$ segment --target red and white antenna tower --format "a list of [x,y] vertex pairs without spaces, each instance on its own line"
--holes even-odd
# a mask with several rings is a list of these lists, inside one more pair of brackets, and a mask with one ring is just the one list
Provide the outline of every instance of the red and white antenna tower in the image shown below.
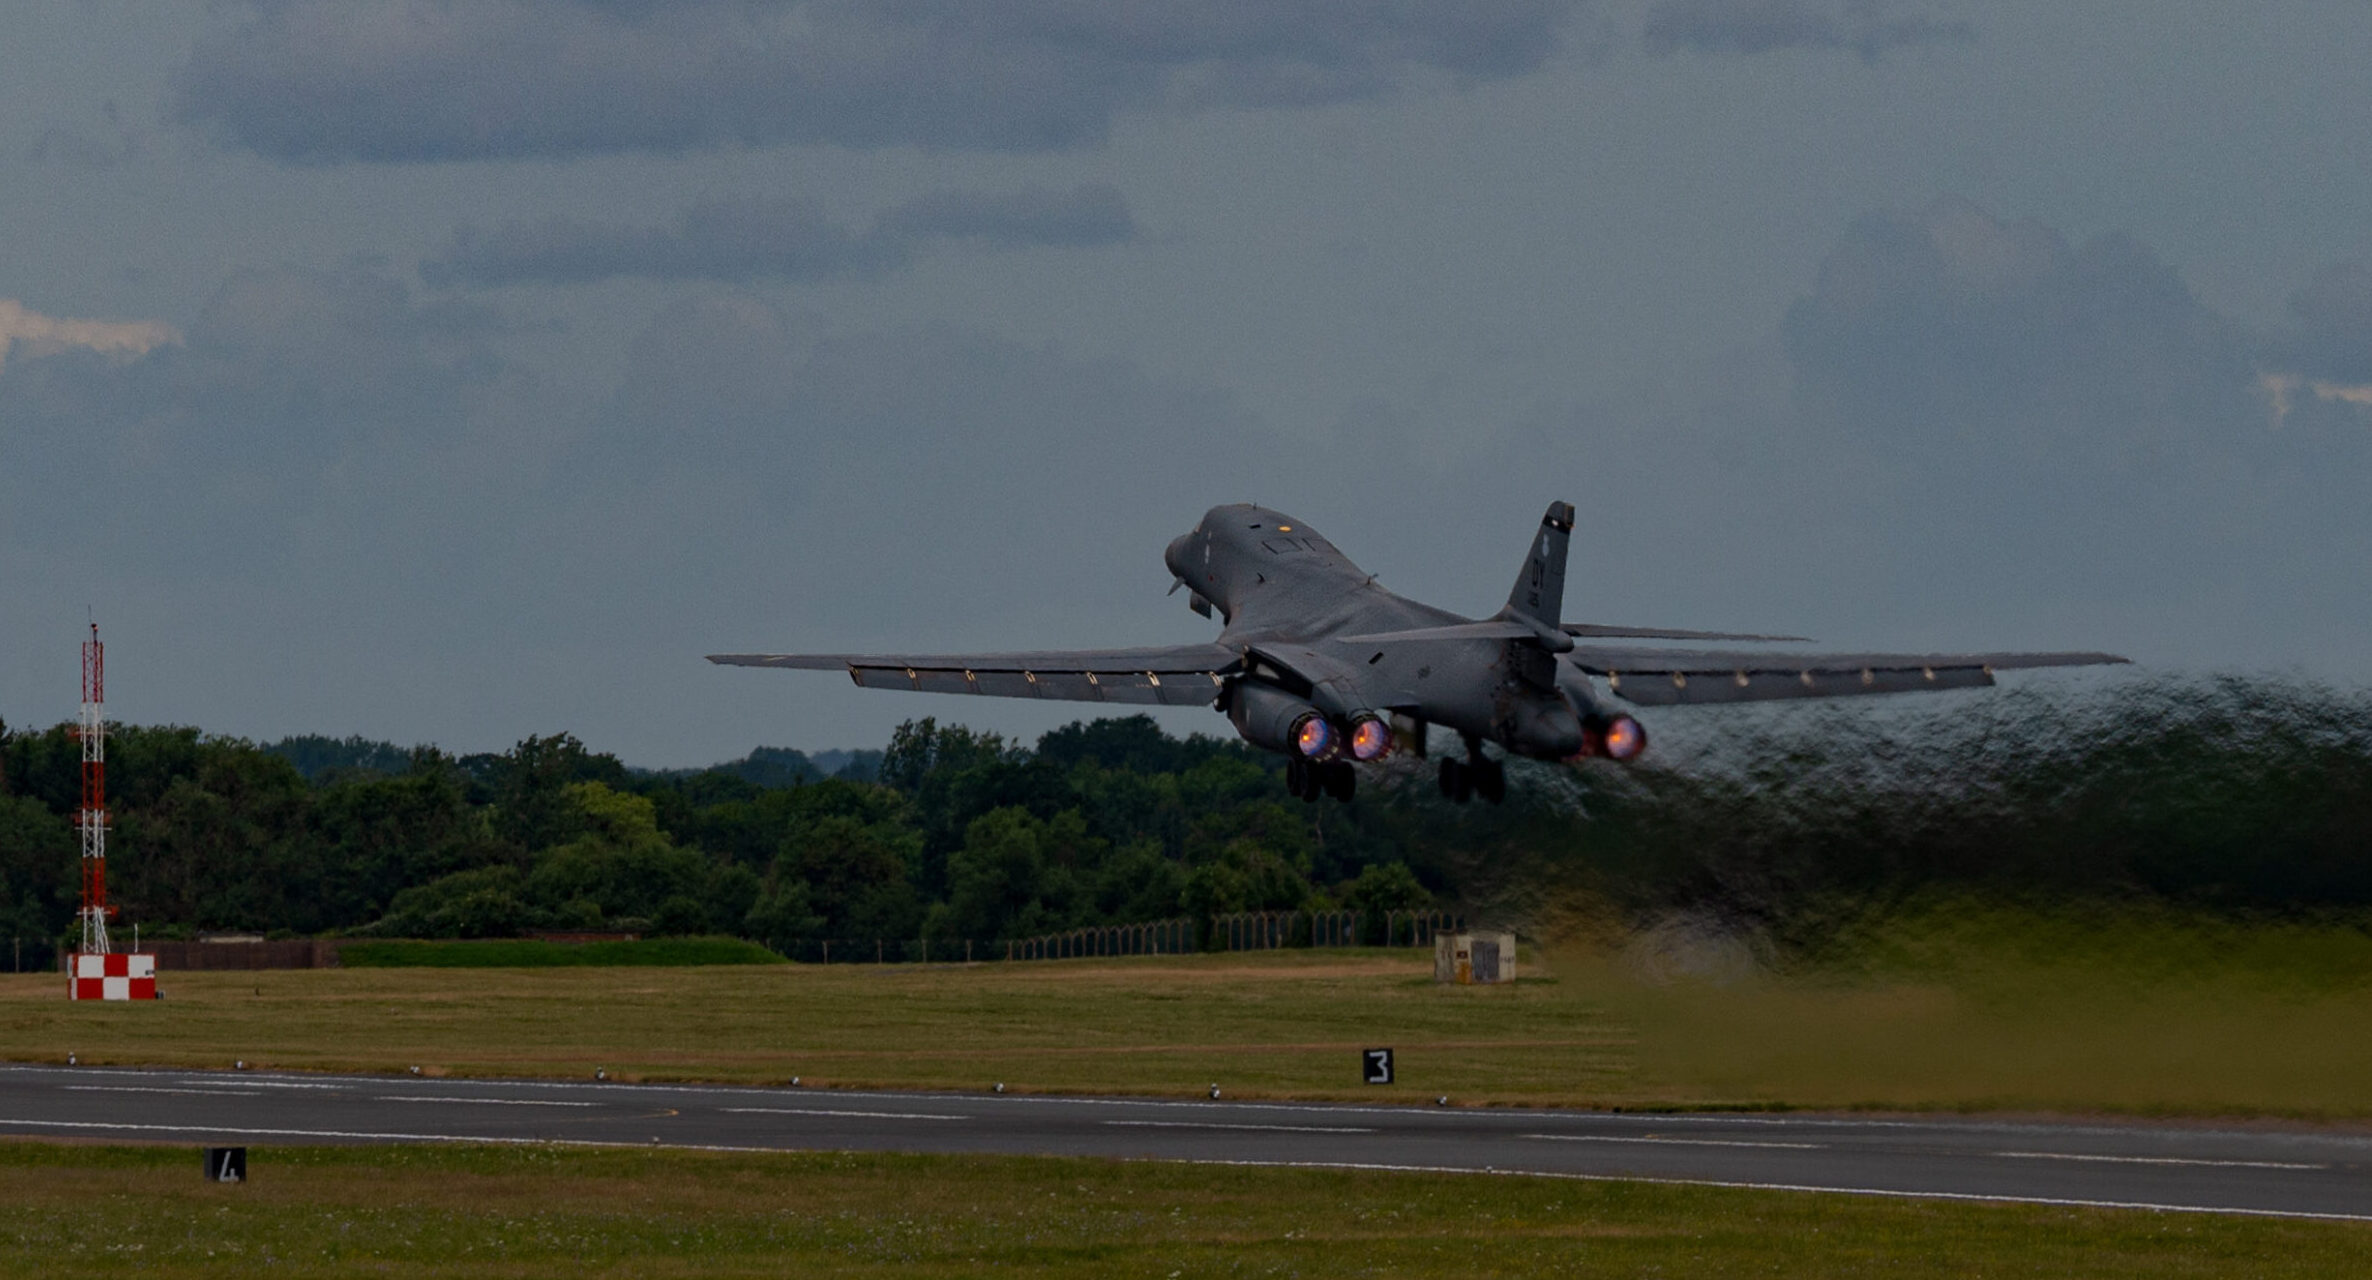
[[82,695],[78,736],[82,747],[82,798],[79,819],[81,842],[82,891],[80,915],[82,923],[81,953],[105,956],[110,950],[107,929],[108,906],[105,879],[105,839],[108,820],[105,799],[104,650],[94,621],[90,628],[91,638],[82,645]]

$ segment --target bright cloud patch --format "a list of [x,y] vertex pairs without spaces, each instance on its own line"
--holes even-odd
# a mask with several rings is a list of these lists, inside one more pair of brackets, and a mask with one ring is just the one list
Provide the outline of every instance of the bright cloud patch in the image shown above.
[[153,321],[119,322],[55,318],[40,314],[11,299],[0,299],[0,366],[17,349],[30,356],[52,355],[70,349],[85,349],[127,358],[140,356],[160,345],[180,342],[180,335],[172,326]]

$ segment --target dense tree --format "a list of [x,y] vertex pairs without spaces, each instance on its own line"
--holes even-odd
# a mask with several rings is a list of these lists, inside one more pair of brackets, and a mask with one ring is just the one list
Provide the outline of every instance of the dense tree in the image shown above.
[[[361,740],[295,739],[268,748],[183,727],[119,727],[110,733],[111,883],[126,920],[162,927],[494,937],[550,928],[738,932],[785,948],[819,939],[977,939],[1171,916],[1341,906],[1374,915],[1447,903],[1530,911],[1553,889],[1639,912],[1701,907],[1771,923],[1779,937],[1816,938],[1838,902],[1882,901],[1940,884],[2000,893],[2139,896],[2240,912],[2372,907],[2372,698],[2274,682],[2143,682],[2077,701],[2012,690],[1973,700],[1728,712],[1720,730],[1632,768],[1524,766],[1506,807],[1442,803],[1423,760],[1387,763],[1351,806],[1286,800],[1273,758],[1206,738],[1173,739],[1143,716],[1065,726],[1030,748],[926,719],[901,726],[880,758],[880,782],[828,776],[769,749],[718,769],[641,775],[563,733],[459,761],[427,747],[392,756]],[[54,944],[72,927],[81,752],[69,726],[0,733],[0,928]]]

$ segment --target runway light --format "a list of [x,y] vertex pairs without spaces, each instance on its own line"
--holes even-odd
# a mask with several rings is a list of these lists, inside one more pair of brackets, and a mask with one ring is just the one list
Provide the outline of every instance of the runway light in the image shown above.
[[1221,1091],[1218,1083],[1213,1083],[1210,1087],[1208,1093],[1208,1097],[1215,1100],[1221,1098]]
[[1374,761],[1382,758],[1392,750],[1393,742],[1390,726],[1382,719],[1373,716],[1360,719],[1353,727],[1350,745],[1350,753],[1359,761]]
[[1324,759],[1333,755],[1337,745],[1337,734],[1332,724],[1321,715],[1310,714],[1303,717],[1295,726],[1293,733],[1294,748],[1307,759]]

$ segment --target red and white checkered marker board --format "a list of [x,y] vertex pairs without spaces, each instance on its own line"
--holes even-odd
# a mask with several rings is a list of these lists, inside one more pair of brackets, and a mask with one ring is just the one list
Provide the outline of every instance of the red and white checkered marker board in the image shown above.
[[70,957],[71,963],[70,997],[77,1000],[152,1000],[156,998],[156,957],[152,954],[113,953],[109,954],[76,954]]

